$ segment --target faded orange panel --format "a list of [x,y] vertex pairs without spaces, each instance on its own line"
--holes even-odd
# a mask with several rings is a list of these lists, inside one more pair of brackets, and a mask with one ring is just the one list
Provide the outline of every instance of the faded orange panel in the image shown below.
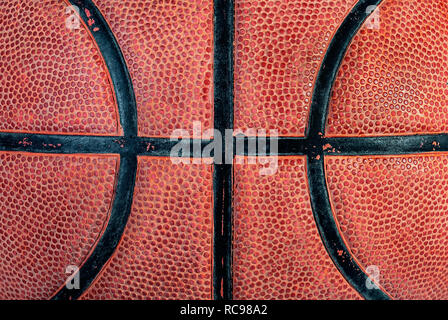
[[247,0],[235,0],[235,127],[242,130],[255,129],[277,130],[281,136],[304,136],[306,128],[314,83],[323,58],[334,33],[357,0],[267,0],[263,1]]
[[268,166],[263,164],[236,164],[234,171],[234,219],[233,254],[233,294],[235,299],[287,300],[304,299],[310,300],[319,299],[360,299],[359,295],[346,281],[334,266],[323,245],[316,226],[310,204],[309,190],[307,184],[306,161],[305,157],[279,158],[278,169],[274,174],[266,176],[260,175],[260,169]]
[[363,267],[377,266],[380,274],[379,283],[394,299],[448,299],[448,276],[446,272],[448,265],[448,240],[446,236],[448,228],[448,170],[448,154],[433,155],[386,156],[366,157],[326,157],[327,180],[333,209],[341,231],[349,249]]
[[0,1],[0,97],[0,131],[51,133],[115,135],[120,133],[118,114],[108,73],[100,53],[87,30],[82,24],[76,29],[69,29],[66,24],[72,12],[66,13],[67,7],[64,1],[50,0],[37,2],[16,0]]
[[119,0],[96,0],[95,2],[110,25],[117,38],[130,70],[137,101],[139,134],[143,136],[160,136],[169,137],[175,129],[184,129],[192,132],[193,121],[200,121],[203,128],[213,128],[213,1],[207,0],[170,1],[136,0],[123,1]]
[[83,299],[151,299],[155,300],[188,299],[212,299],[212,248],[213,228],[212,215],[213,207],[212,202],[213,190],[211,165],[204,165],[173,164],[169,158],[140,157],[132,211],[123,236],[116,252],[92,285],[83,296]]
[[0,299],[48,299],[65,283],[72,270],[66,275],[66,267],[71,266],[80,267],[94,248],[108,220],[114,192],[115,177],[119,160],[117,156],[44,155],[9,152],[0,152]]
[[448,3],[444,0],[425,1],[411,0],[384,0],[381,5],[377,14],[379,18],[379,28],[375,28],[375,20],[368,20],[355,37],[347,52],[340,69],[333,90],[328,121],[327,134],[331,136],[360,136],[448,132],[448,15]]

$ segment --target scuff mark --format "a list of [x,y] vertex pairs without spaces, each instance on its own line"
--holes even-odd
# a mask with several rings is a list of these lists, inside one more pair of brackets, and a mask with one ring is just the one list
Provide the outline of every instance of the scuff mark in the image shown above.
[[340,153],[340,151],[336,151],[336,148],[332,148],[334,147],[330,144],[328,143],[323,146],[323,150],[325,151],[329,150],[328,152],[332,153],[336,153],[336,152]]
[[113,143],[117,143],[121,148],[124,148],[126,143],[127,142],[123,139],[118,139],[113,141],[115,142]]
[[20,145],[22,145],[26,147],[27,146],[31,146],[32,144],[31,140],[30,142],[29,139],[30,138],[25,138],[17,143]]
[[147,144],[146,142],[147,147],[146,145],[146,151],[149,152],[151,150],[155,150],[155,146],[148,142]]
[[[88,19],[87,23],[89,27],[91,27],[95,24],[95,20],[92,17],[92,15],[90,11],[87,8],[84,10],[86,15]],[[98,27],[94,27],[93,30],[93,32],[96,32],[100,30]]]
[[59,144],[55,144],[57,145],[50,143],[51,144],[42,143],[43,146],[47,148],[51,148],[56,149],[61,147],[63,145]]
[[434,151],[439,148],[440,148],[440,142],[435,141],[434,140],[432,144],[433,146],[433,151]]

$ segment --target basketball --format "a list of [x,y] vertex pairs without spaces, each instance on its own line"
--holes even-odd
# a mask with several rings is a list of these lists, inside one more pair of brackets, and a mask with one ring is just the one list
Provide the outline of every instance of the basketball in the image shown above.
[[0,300],[439,300],[448,299],[447,269],[448,265],[448,131],[448,3],[443,0],[213,0],[3,0],[0,4]]

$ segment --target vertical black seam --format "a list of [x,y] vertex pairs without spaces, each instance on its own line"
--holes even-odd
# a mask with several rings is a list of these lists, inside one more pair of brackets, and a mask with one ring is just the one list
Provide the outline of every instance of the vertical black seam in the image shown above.
[[[214,0],[214,128],[222,134],[222,145],[225,146],[225,129],[233,129],[233,101],[234,97],[233,78],[233,68],[234,10],[234,0]],[[232,242],[232,187],[233,167],[232,163],[226,163],[226,151],[223,147],[221,157],[223,163],[218,163],[215,159],[213,183],[214,187],[214,263],[213,283],[215,299],[232,299]]]

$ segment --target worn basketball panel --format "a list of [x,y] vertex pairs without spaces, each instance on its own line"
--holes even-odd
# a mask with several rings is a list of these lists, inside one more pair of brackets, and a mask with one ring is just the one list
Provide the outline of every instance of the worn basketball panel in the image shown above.
[[124,2],[120,0],[94,0],[109,24],[117,39],[126,60],[132,79],[137,101],[139,134],[143,136],[169,137],[175,129],[184,129],[192,134],[193,121],[201,122],[202,128],[213,128],[213,1],[206,0],[174,1],[133,0]]
[[0,299],[48,299],[63,285],[74,270],[66,267],[80,267],[94,248],[108,220],[114,193],[115,178],[119,161],[118,156],[45,155],[10,152],[0,152],[0,261]]
[[76,15],[64,1],[54,0],[43,1],[36,4],[31,1],[10,0],[0,2],[0,104],[5,107],[0,110],[0,131],[76,134],[118,135],[121,131],[118,119],[118,113],[108,75],[101,55],[89,33],[82,23],[69,24]]
[[235,112],[234,119],[236,128],[241,130],[254,129],[277,130],[281,136],[305,136],[314,83],[323,58],[334,33],[357,1],[353,0],[339,0],[335,1],[319,0],[269,0],[265,1],[245,0],[235,0],[235,7]]
[[353,255],[365,269],[371,265],[379,271],[379,283],[394,299],[448,299],[448,291],[446,270],[448,266],[448,241],[446,234],[448,223],[448,191],[446,187],[448,159],[447,154],[429,155],[345,157],[339,156],[326,158],[326,175],[333,211],[342,235]]
[[447,14],[448,4],[445,0],[424,1],[384,0],[370,20],[366,22],[351,43],[343,61],[333,88],[327,127],[327,136],[362,136],[440,133],[448,131],[448,20]]
[[[269,175],[262,175],[260,171],[270,165],[259,162],[267,161],[274,161],[274,158],[245,158],[237,157],[234,170],[233,255],[233,299],[291,300],[301,299],[360,299],[359,295],[345,280],[332,262],[324,247],[316,226],[311,208],[307,177],[305,157],[283,157],[279,159],[277,171]],[[250,165],[249,161],[255,161],[260,163]],[[271,168],[275,168],[275,162],[271,162]]]
[[138,171],[131,214],[119,246],[110,261],[103,269],[95,281],[82,297],[84,299],[133,299],[139,300],[148,299],[154,300],[189,299],[212,299],[212,291],[213,189],[212,174],[212,166],[203,164],[173,164],[169,158],[139,157]]

